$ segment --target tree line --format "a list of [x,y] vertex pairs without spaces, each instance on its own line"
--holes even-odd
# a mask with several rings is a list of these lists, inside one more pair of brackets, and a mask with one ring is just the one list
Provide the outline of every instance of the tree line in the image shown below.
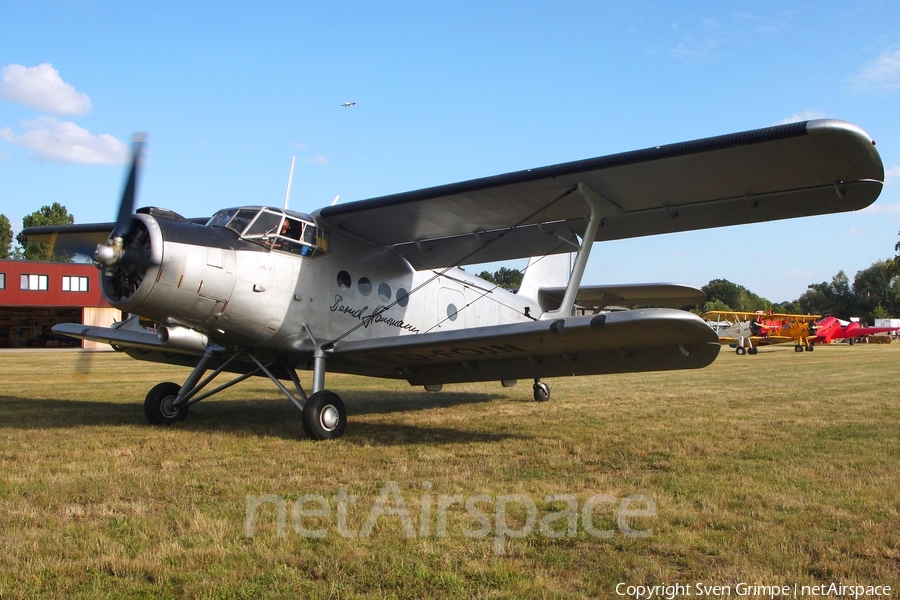
[[[857,272],[852,282],[842,269],[829,281],[811,284],[797,300],[774,303],[727,279],[714,279],[700,289],[707,295],[707,301],[699,308],[700,312],[715,310],[754,311],[758,310],[800,314],[834,315],[842,318],[859,317],[865,322],[871,322],[875,319],[900,315],[900,256],[883,260],[878,260],[868,268]],[[21,233],[14,237],[19,246],[13,249],[13,232],[8,218],[0,213],[0,259],[10,259],[63,262],[71,262],[74,258],[71,254],[59,251],[46,244],[27,240]],[[74,223],[74,218],[63,205],[55,202],[23,217],[23,227],[70,224]],[[484,270],[478,276],[507,289],[517,289],[521,283],[522,274],[519,270],[502,267],[493,273]],[[895,246],[895,252],[900,253],[900,241]]]
[[857,272],[852,282],[842,269],[828,281],[810,284],[807,290],[796,301],[773,303],[751,292],[744,287],[723,279],[713,280],[701,288],[707,295],[707,300],[700,308],[700,312],[715,310],[729,310],[753,312],[759,310],[798,314],[834,315],[840,318],[859,317],[864,323],[871,323],[876,319],[900,316],[900,262],[897,257],[877,261],[868,268]]
[[[6,215],[0,213],[0,259],[64,262],[71,262],[75,259],[72,254],[58,250],[45,243],[28,240],[20,233],[14,237],[19,246],[13,248],[13,233],[9,219]],[[55,201],[52,205],[42,207],[38,210],[23,217],[23,228],[37,226],[74,224],[74,216],[68,213],[67,207]]]

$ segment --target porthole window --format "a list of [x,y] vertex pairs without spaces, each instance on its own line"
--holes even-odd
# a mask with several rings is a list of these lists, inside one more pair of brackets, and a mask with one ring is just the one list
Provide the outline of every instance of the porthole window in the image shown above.
[[364,296],[369,296],[372,291],[372,284],[370,280],[366,277],[359,278],[358,287],[358,291]]
[[345,289],[349,289],[352,284],[352,280],[350,274],[346,271],[343,270],[338,273],[337,278],[337,282],[340,288]]
[[399,288],[397,291],[396,298],[398,305],[402,307],[406,307],[409,300],[409,296],[407,291],[403,288]]
[[451,322],[457,320],[458,312],[457,307],[452,303],[447,306],[447,316]]
[[386,283],[379,284],[378,293],[379,297],[382,301],[386,302],[390,300],[392,295],[392,291],[390,286]]

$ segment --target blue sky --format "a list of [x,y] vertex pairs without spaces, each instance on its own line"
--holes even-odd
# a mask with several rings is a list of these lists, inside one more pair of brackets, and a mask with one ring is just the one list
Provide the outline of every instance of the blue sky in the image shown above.
[[841,268],[850,275],[892,255],[900,226],[900,8],[897,2],[458,2],[266,2],[113,2],[86,0],[1,2],[4,32],[0,39],[0,208],[18,228],[22,216],[56,200],[66,205],[78,222],[112,221],[124,178],[123,157],[133,132],[148,131],[148,156],[138,204],[168,207],[186,216],[205,216],[224,206],[282,203],[292,154],[298,158],[290,207],[311,213],[339,194],[344,202],[511,171],[812,118],[839,118],[858,124],[874,137],[890,178],[874,207],[855,213],[596,244],[584,283],[673,281],[701,286],[713,278],[727,278],[775,301],[795,299],[812,283],[828,280]]

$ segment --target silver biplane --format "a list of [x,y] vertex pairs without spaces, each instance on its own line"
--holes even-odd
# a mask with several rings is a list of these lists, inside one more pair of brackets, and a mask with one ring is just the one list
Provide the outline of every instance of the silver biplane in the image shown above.
[[[451,383],[494,380],[510,387],[519,379],[532,380],[535,400],[549,400],[548,377],[694,368],[708,366],[721,350],[717,334],[698,316],[672,308],[608,310],[608,306],[685,306],[703,302],[702,291],[673,284],[580,286],[594,242],[862,209],[877,200],[885,173],[871,136],[854,125],[836,120],[814,120],[583,160],[325,207],[309,215],[264,205],[223,209],[207,219],[188,219],[163,208],[133,209],[141,146],[138,142],[116,223],[28,228],[25,236],[83,253],[94,252],[107,302],[132,316],[110,328],[62,323],[53,332],[108,343],[135,358],[192,367],[184,383],[160,383],[148,392],[143,408],[150,423],[167,424],[184,420],[191,405],[251,376],[267,376],[301,411],[303,429],[314,439],[338,438],[345,430],[347,419],[342,399],[324,386],[327,371],[404,380],[434,392]],[[531,257],[518,293],[504,290],[462,270],[464,265]],[[310,395],[303,388],[296,370],[311,371]],[[236,375],[229,382],[207,388],[223,371]],[[139,316],[159,325],[145,329]]]

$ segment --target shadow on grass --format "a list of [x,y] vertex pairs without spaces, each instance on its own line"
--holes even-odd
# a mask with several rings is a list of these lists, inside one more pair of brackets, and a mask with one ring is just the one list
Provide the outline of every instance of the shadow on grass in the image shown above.
[[[385,422],[363,422],[353,417],[359,417],[473,405],[489,402],[503,396],[493,394],[451,393],[433,394],[427,393],[349,392],[344,397],[348,412],[348,428],[343,438],[346,442],[373,444],[440,443],[492,441],[521,436],[514,434],[480,432],[475,430],[420,426]],[[80,400],[22,398],[2,396],[0,400],[0,429],[60,429],[90,426],[150,426],[145,420],[142,405]],[[220,432],[250,436],[272,436],[301,441],[306,439],[302,429],[299,410],[284,398],[261,400],[209,400],[193,405],[185,421],[171,427],[194,432]]]

